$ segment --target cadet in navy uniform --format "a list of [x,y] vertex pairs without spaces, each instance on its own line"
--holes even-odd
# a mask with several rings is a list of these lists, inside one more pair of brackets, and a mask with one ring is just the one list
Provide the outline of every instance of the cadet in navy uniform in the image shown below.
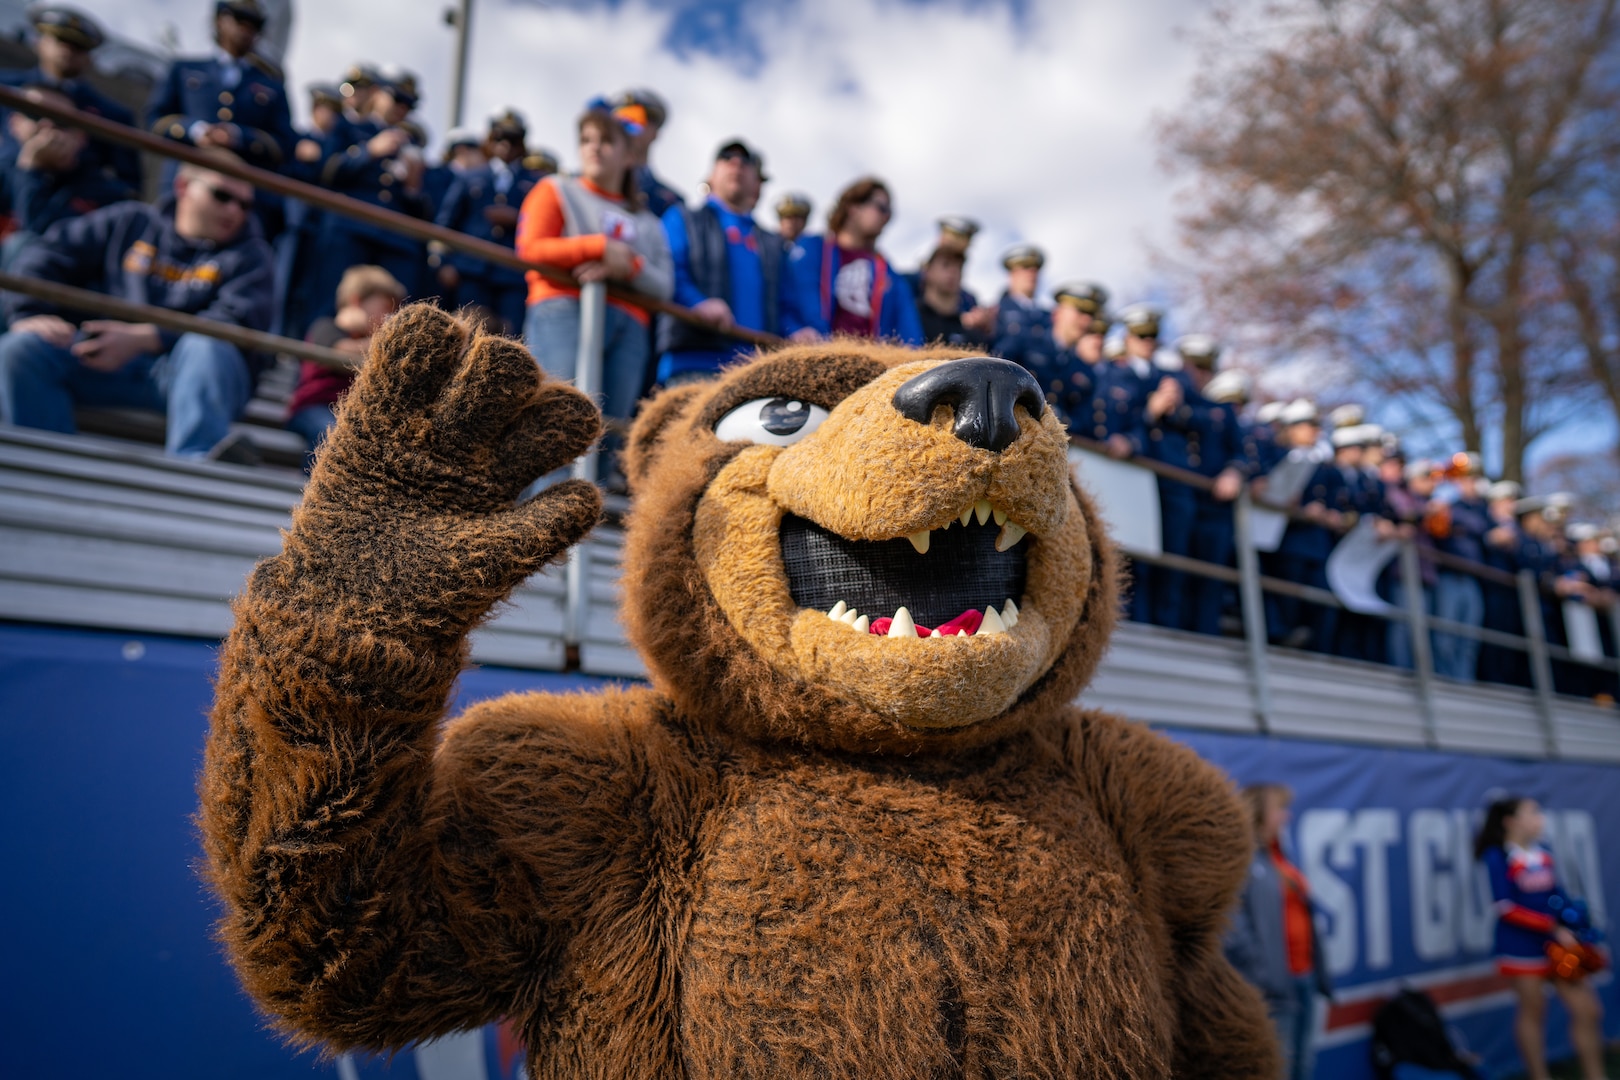
[[[1290,519],[1276,552],[1268,560],[1276,576],[1292,582],[1327,589],[1325,565],[1337,537],[1333,530],[1343,524],[1343,512],[1348,496],[1340,469],[1328,461],[1321,461],[1316,452],[1321,430],[1317,412],[1312,402],[1299,400],[1286,407],[1279,418],[1290,449],[1286,460],[1311,465],[1311,473],[1293,506],[1302,511],[1308,520]],[[1326,652],[1332,647],[1337,620],[1337,609],[1278,594],[1267,594],[1269,632],[1274,643]]]
[[[379,207],[423,219],[428,209],[423,187],[426,169],[420,150],[412,143],[409,132],[398,125],[416,100],[412,82],[390,82],[380,77],[369,92],[368,113],[357,118],[345,117],[323,141],[322,183],[336,192]],[[332,314],[338,284],[347,268],[358,265],[380,265],[406,288],[410,298],[423,296],[426,256],[422,243],[392,230],[338,214],[325,216],[321,246],[322,284],[317,294],[322,306],[315,314]]]
[[[1133,358],[1148,362],[1152,369],[1145,380],[1150,388],[1144,407],[1144,457],[1183,469],[1194,469],[1203,461],[1201,396],[1185,371],[1168,369],[1156,363],[1162,314],[1149,304],[1136,304],[1120,313],[1126,329],[1126,350]],[[1157,484],[1160,498],[1161,546],[1166,553],[1191,556],[1197,516],[1197,490],[1181,482],[1159,476]],[[1145,586],[1150,598],[1149,619],[1158,626],[1183,628],[1188,585],[1185,573],[1157,566],[1145,572]]]
[[[280,172],[291,154],[295,140],[282,73],[275,64],[252,51],[267,15],[257,0],[220,0],[215,9],[216,54],[209,57],[174,60],[148,107],[148,123],[155,134],[199,147],[218,146],[232,151],[254,166]],[[171,159],[165,167],[165,182],[173,175],[176,163]]]
[[[1233,563],[1235,548],[1233,505],[1245,478],[1252,474],[1252,464],[1244,455],[1242,426],[1228,386],[1239,385],[1239,371],[1215,372],[1221,348],[1208,334],[1188,334],[1179,339],[1175,346],[1193,390],[1190,400],[1193,422],[1186,439],[1186,467],[1213,480],[1213,491],[1194,489],[1195,510],[1190,552],[1194,558],[1225,567]],[[1220,633],[1220,618],[1226,594],[1225,582],[1199,575],[1190,580],[1192,599],[1181,611],[1182,627],[1213,636]]]
[[[530,191],[544,177],[524,167],[526,127],[522,118],[509,108],[491,119],[486,143],[487,164],[460,177],[451,186],[437,215],[437,224],[507,247],[513,247],[518,211]],[[446,252],[437,277],[455,307],[479,304],[505,320],[509,333],[519,334],[524,317],[527,285],[524,272],[491,263],[459,251]]]
[[[1381,456],[1384,431],[1378,425],[1362,423],[1336,429],[1331,436],[1335,465],[1343,478],[1345,487],[1341,509],[1347,527],[1366,515],[1392,520],[1395,515],[1387,506],[1383,483],[1368,460],[1369,456]],[[1351,611],[1341,611],[1338,616],[1333,652],[1342,657],[1377,663],[1386,663],[1387,627],[1385,621],[1374,616]]]
[[[485,166],[488,160],[484,150],[485,136],[474,127],[456,127],[447,132],[441,162],[426,169],[423,182],[424,197],[436,215],[443,207],[450,189],[458,179]],[[441,263],[430,260],[430,265],[436,270]]]
[[774,207],[778,219],[779,233],[784,243],[790,246],[795,245],[798,239],[806,230],[813,207],[809,198],[801,193],[790,192],[779,197]]
[[1037,380],[1044,383],[1056,354],[1051,338],[1051,315],[1035,299],[1041,270],[1044,265],[1044,253],[1035,245],[1021,244],[1008,250],[1001,261],[1008,274],[1008,284],[998,304],[992,348],[993,355],[1015,361],[1030,370]]
[[[13,88],[28,86],[51,88],[67,96],[73,107],[120,124],[134,125],[134,113],[97,91],[82,77],[92,68],[91,53],[103,44],[104,36],[98,25],[84,13],[62,5],[47,5],[29,9],[33,25],[38,34],[36,67],[23,71],[5,72],[0,81]],[[139,153],[130,147],[92,140],[80,165],[93,171],[109,171],[132,191],[140,192],[142,181]],[[0,156],[9,170],[19,148],[10,135],[0,131]]]
[[1054,307],[1051,314],[1054,359],[1042,381],[1047,402],[1071,432],[1087,435],[1092,433],[1086,429],[1099,391],[1096,365],[1101,359],[1101,334],[1106,332],[1106,320],[1101,316],[1108,296],[1105,288],[1088,282],[1070,282],[1060,285],[1054,292]]

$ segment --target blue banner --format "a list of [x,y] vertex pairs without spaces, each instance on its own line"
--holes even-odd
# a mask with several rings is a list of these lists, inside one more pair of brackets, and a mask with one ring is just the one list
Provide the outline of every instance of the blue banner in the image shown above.
[[[1507,794],[1534,797],[1547,808],[1548,842],[1566,890],[1586,900],[1598,925],[1609,926],[1607,902],[1620,896],[1620,768],[1555,762],[1522,762],[1486,757],[1180,731],[1170,733],[1228,771],[1239,784],[1282,783],[1296,793],[1287,846],[1310,881],[1328,966],[1336,988],[1333,1003],[1320,1009],[1318,1076],[1331,1080],[1360,1080],[1371,1075],[1366,1038],[1377,1006],[1404,987],[1421,988],[1436,1000],[1458,1039],[1485,1058],[1488,1076],[1507,1076],[1520,1070],[1511,1032],[1512,993],[1491,959],[1495,915],[1484,867],[1473,859],[1472,843],[1487,802]],[[1620,1002],[1610,972],[1596,979],[1605,1007],[1605,1029],[1611,1039],[1620,1033]],[[1571,1054],[1562,1008],[1549,1011],[1548,1046],[1554,1058]]]
[[[322,1076],[353,1080],[512,1080],[521,1075],[522,1049],[514,1032],[500,1026],[439,1041],[390,1058],[322,1058],[288,1049],[247,1001],[210,935],[216,910],[196,868],[200,855],[192,819],[216,653],[213,643],[0,624],[0,714],[8,751],[0,760],[0,858],[8,869],[0,893],[0,918],[11,930],[1,1001],[0,1077],[91,1077],[113,1072],[174,1080]],[[1469,852],[1476,815],[1493,792],[1527,793],[1548,805],[1552,845],[1567,883],[1604,920],[1620,890],[1620,768],[1533,762],[1178,731],[1173,733],[1242,782],[1279,781],[1296,790],[1292,846],[1323,908],[1328,960],[1339,988],[1335,1004],[1322,1012],[1320,1076],[1332,1080],[1367,1079],[1366,1032],[1376,1004],[1402,984],[1425,987],[1499,1077],[1513,1064],[1508,1002],[1489,958],[1492,913],[1482,877]],[[585,689],[602,682],[582,677],[485,669],[467,672],[456,692],[460,704],[514,690]],[[1612,983],[1604,982],[1608,1032],[1620,1034],[1620,1007]],[[1555,1053],[1568,1051],[1560,1012],[1549,1023]]]

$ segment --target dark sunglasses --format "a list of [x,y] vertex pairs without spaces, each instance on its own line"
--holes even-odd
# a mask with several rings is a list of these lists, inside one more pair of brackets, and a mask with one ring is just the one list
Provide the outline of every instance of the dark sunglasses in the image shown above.
[[890,215],[892,212],[890,204],[887,200],[881,200],[877,198],[870,198],[865,200],[864,204],[872,207],[885,215]]
[[240,207],[244,212],[251,213],[254,209],[254,198],[242,198],[220,188],[209,185],[204,185],[215,202],[223,206],[228,206],[234,204]]

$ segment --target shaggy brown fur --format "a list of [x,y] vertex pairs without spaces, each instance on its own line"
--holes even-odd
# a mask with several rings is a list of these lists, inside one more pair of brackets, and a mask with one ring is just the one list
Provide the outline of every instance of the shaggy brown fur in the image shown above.
[[[788,350],[652,402],[639,417],[626,465],[637,491],[626,556],[626,619],[653,672],[653,688],[584,696],[518,695],[483,704],[438,727],[471,627],[519,581],[579,539],[599,514],[594,490],[569,483],[513,507],[524,482],[577,454],[597,433],[596,413],[572,390],[542,380],[523,350],[416,307],[389,323],[350,395],[280,554],[254,571],[224,653],[203,786],[202,820],[228,948],[248,989],[290,1034],[336,1046],[390,1047],[508,1016],[524,1030],[534,1077],[1272,1077],[1277,1065],[1261,1003],[1221,959],[1216,932],[1248,865],[1249,831],[1227,783],[1192,753],[1129,723],[1069,707],[1105,647],[1116,601],[1114,555],[1085,496],[1068,481],[1055,424],[1025,416],[1020,439],[999,456],[955,443],[946,416],[918,425],[885,406],[894,384],[955,356],[843,342]],[[779,602],[785,587],[769,538],[785,507],[878,539],[949,515],[984,496],[1031,528],[1030,583],[1012,634],[909,642],[825,634]],[[831,409],[823,428],[787,449],[720,443],[712,425],[738,403],[782,394]],[[973,703],[935,661],[939,655],[997,685],[993,704],[944,722],[918,703]]]

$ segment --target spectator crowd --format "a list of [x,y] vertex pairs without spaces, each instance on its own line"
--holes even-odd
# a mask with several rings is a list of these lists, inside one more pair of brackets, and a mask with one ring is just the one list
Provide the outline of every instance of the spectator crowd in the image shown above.
[[[1040,303],[1043,251],[1026,243],[1005,252],[1006,290],[995,304],[981,303],[962,283],[976,222],[944,216],[931,252],[916,271],[899,270],[878,249],[895,202],[883,180],[862,176],[841,191],[815,234],[810,199],[792,192],[775,199],[776,230],[755,218],[769,176],[762,151],[740,138],[721,144],[694,202],[652,172],[651,153],[670,112],[658,93],[635,89],[586,101],[576,122],[578,172],[562,173],[557,154],[529,145],[524,117],[507,108],[480,129],[452,129],[430,163],[413,74],[359,63],[335,82],[309,85],[310,127],[294,129],[283,72],[254,49],[267,17],[258,0],[218,0],[213,54],[173,61],[140,122],[155,135],[297,178],[359,201],[495,243],[564,274],[526,273],[373,223],[271,194],[212,169],[164,160],[155,203],[140,202],[141,162],[131,150],[13,112],[0,131],[0,210],[7,219],[0,263],[7,271],[317,343],[363,357],[371,332],[404,301],[431,300],[522,338],[549,373],[572,379],[580,331],[580,285],[607,280],[690,309],[698,321],[676,320],[611,296],[606,321],[601,392],[607,416],[626,421],[650,389],[706,378],[753,348],[732,333],[740,329],[802,342],[837,334],[978,348],[1026,366],[1073,435],[1112,457],[1144,459],[1205,478],[1195,485],[1161,472],[1157,484],[1164,553],[1227,567],[1235,563],[1234,502],[1247,484],[1259,502],[1293,514],[1262,567],[1271,578],[1326,589],[1328,560],[1347,529],[1368,519],[1379,536],[1408,538],[1419,546],[1422,605],[1438,619],[1522,636],[1527,612],[1514,587],[1467,572],[1466,563],[1533,575],[1544,584],[1539,615],[1550,642],[1570,644],[1563,600],[1594,608],[1605,654],[1615,656],[1616,532],[1569,519],[1570,500],[1488,481],[1475,454],[1438,462],[1408,458],[1399,439],[1348,405],[1322,415],[1311,400],[1259,402],[1246,372],[1222,365],[1219,343],[1195,332],[1162,344],[1166,313],[1147,303],[1114,308],[1102,284],[1067,280]],[[231,430],[268,361],[215,338],[106,319],[78,321],[28,296],[7,293],[0,349],[0,421],[70,433],[76,406],[135,406],[167,415],[167,450],[179,456],[250,461],[253,451]],[[137,119],[86,81],[103,33],[88,14],[55,5],[32,8],[38,65],[2,80],[29,97],[133,124]],[[1414,649],[1406,624],[1268,591],[1266,625],[1273,643],[1410,668]],[[1232,587],[1174,564],[1134,566],[1129,611],[1134,620],[1205,634],[1233,633],[1237,603]],[[1440,629],[1432,637],[1434,670],[1452,679],[1531,684],[1526,652]],[[289,406],[288,425],[316,449],[350,376],[306,362]],[[1552,665],[1560,692],[1614,698],[1614,673],[1561,660]],[[1377,591],[1397,607],[1408,602],[1400,572],[1385,567]],[[603,481],[620,483],[607,453]]]

